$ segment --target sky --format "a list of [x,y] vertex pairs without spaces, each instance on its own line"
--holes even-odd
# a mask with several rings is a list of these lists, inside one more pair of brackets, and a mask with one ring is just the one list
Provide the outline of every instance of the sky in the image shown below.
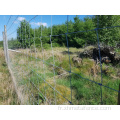
[[[66,20],[67,22],[67,15],[52,15],[52,18],[51,15],[38,15],[35,19],[31,19],[36,15],[12,15],[13,16],[9,15],[0,15],[0,41],[3,40],[2,32],[4,31],[4,25],[7,25],[7,31],[8,39],[15,38],[16,36],[16,32],[14,32],[17,28],[18,27],[20,22],[23,20],[27,20],[27,21],[31,20],[30,23],[32,28],[36,28],[40,26],[41,25],[48,27],[52,25],[55,25],[65,23]],[[68,17],[68,21],[69,20],[75,21],[74,20],[75,15],[69,15]],[[83,20],[86,15],[78,15],[79,18]]]

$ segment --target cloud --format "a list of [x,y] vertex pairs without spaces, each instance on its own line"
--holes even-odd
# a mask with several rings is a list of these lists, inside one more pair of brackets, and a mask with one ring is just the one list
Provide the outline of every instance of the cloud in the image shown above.
[[18,24],[18,21],[14,21],[15,24]]
[[15,24],[19,24],[19,20],[20,22],[26,19],[23,17],[18,17],[16,21],[14,21]]
[[39,26],[44,25],[42,26],[47,26],[47,23],[35,22],[31,22],[30,24],[35,26]]
[[18,17],[18,21],[22,21],[26,19],[23,17]]

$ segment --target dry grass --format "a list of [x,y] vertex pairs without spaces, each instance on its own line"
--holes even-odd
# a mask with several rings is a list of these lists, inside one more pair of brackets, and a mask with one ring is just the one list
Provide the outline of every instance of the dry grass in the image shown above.
[[5,61],[4,57],[4,53],[2,49],[0,47],[0,104],[3,105],[18,104],[19,104],[16,93],[15,92],[14,86],[10,75],[6,64]]

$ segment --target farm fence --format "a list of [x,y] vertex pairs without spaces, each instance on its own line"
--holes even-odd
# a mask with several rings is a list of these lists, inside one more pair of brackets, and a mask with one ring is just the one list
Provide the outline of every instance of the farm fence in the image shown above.
[[[22,22],[25,20],[21,20],[18,24],[18,18],[22,18],[23,16],[10,17],[7,23],[4,27],[3,37],[4,43],[3,41],[4,49],[5,59],[8,66],[11,70],[15,80],[17,91],[21,104],[31,104],[35,105],[46,104],[54,105],[63,104],[69,104],[73,105],[80,104],[98,104],[96,105],[108,104],[107,101],[111,101],[112,95],[115,95],[116,103],[111,102],[111,104],[120,104],[119,95],[120,97],[119,84],[119,77],[114,78],[113,84],[115,84],[115,87],[113,87],[111,81],[109,81],[109,74],[107,79],[104,72],[101,53],[101,40],[99,36],[100,31],[105,30],[118,29],[120,26],[109,26],[102,28],[99,27],[99,15],[97,21],[97,28],[88,30],[74,31],[70,32],[69,17],[70,16],[66,16],[66,22],[65,33],[57,34],[53,34],[53,30],[55,31],[55,25],[52,26],[53,18],[58,16],[49,16],[49,21],[51,25],[48,27],[44,27],[45,16],[36,15],[26,22]],[[92,67],[89,63],[93,64],[93,61],[91,59],[83,58],[83,66],[75,66],[72,60],[73,57],[79,56],[81,49],[82,53],[87,47],[92,45],[87,46],[80,48],[73,47],[76,45],[71,44],[70,35],[76,35],[83,33],[88,33],[92,34],[93,32],[96,36],[95,37],[96,40],[95,43],[97,47],[99,55],[99,71],[98,75],[91,75]],[[55,42],[55,40],[59,40],[64,39],[64,47],[59,46]],[[49,35],[45,35],[45,29],[49,29]],[[14,37],[14,34],[17,34],[16,41],[11,37]],[[14,17],[14,19],[10,25],[9,24]],[[34,26],[40,24],[38,28]],[[90,74],[87,73],[89,72],[85,70],[90,70]],[[112,70],[114,71],[119,68],[119,67]],[[17,25],[17,29],[13,28]],[[107,92],[109,95],[106,94],[106,90]],[[32,26],[30,28],[29,24]],[[14,31],[11,29],[15,29]]]

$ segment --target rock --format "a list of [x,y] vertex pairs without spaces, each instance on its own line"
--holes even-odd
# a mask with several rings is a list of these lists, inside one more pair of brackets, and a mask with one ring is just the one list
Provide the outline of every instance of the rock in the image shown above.
[[[114,53],[113,48],[107,47],[102,47],[100,48],[100,52],[101,58],[105,59],[104,58],[106,57],[108,61],[111,61],[113,63],[115,55],[115,51]],[[95,60],[99,59],[99,49],[98,48],[94,48],[93,51],[93,59]],[[103,62],[104,62],[104,61],[103,60]]]
[[77,57],[79,56],[74,56],[72,59],[73,62],[75,67],[80,67],[80,66],[82,63],[82,58]]
[[[109,63],[116,64],[120,63],[120,55],[117,55],[114,49],[114,47],[106,46],[100,46],[100,50],[101,60],[102,63],[107,63],[105,64]],[[79,56],[82,58],[86,58],[95,59],[93,60],[97,62],[96,63],[100,62],[99,52],[99,48],[95,47],[89,47],[88,49],[88,47],[82,52],[81,52]]]
[[81,52],[79,56],[82,58],[93,58],[93,51],[94,47],[93,46],[91,47],[87,48],[89,47],[85,48],[86,49],[82,52]]

